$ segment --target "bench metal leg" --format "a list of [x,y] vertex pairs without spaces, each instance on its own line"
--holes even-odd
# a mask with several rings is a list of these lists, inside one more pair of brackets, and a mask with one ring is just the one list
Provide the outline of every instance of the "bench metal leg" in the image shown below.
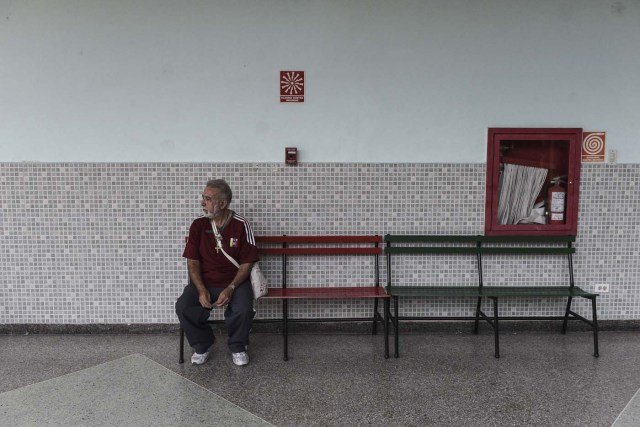
[[563,322],[562,331],[561,329],[562,334],[566,334],[568,322],[571,310],[572,299],[571,295],[570,297],[569,295],[567,304],[564,318]]
[[285,298],[283,301],[283,336],[284,348],[283,347],[284,354],[284,358],[283,356],[284,361],[288,361],[288,302]]
[[500,358],[499,347],[499,335],[498,312],[498,298],[494,297],[492,297],[493,301],[494,317],[494,326],[495,348],[495,358]]
[[373,320],[372,331],[372,335],[376,335],[377,333],[377,325],[378,311],[378,307],[379,303],[378,298],[374,298],[374,309]]
[[398,316],[399,318],[398,303],[398,297],[396,296],[392,298],[394,298],[394,315],[395,313],[394,320],[394,344],[395,348],[394,353],[394,357],[397,358],[399,357],[399,323]]
[[598,345],[598,330],[597,317],[596,300],[596,296],[591,299],[592,303],[592,310],[593,322],[594,344],[594,355],[595,357],[599,357]]
[[385,298],[383,302],[383,315],[381,316],[379,312],[379,298],[375,298],[374,301],[373,324],[372,329],[372,335],[377,335],[377,322],[380,321],[383,323],[383,328],[385,344],[385,358],[388,359],[389,357],[389,345],[388,341],[389,331],[389,298]]
[[474,334],[478,334],[479,330],[479,323],[480,317],[481,305],[482,297],[478,297],[477,302],[475,316],[474,333]]
[[383,303],[384,307],[384,325],[385,347],[385,359],[389,359],[389,315],[390,305],[389,298],[386,298]]
[[182,327],[180,327],[179,336],[179,362],[180,364],[184,363],[184,331]]

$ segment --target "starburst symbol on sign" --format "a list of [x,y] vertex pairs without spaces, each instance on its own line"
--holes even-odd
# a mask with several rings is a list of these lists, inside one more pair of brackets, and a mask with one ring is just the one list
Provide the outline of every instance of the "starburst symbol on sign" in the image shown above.
[[296,95],[303,90],[304,85],[302,76],[299,73],[287,72],[285,76],[282,77],[281,83],[281,87],[284,91],[286,93],[290,95]]

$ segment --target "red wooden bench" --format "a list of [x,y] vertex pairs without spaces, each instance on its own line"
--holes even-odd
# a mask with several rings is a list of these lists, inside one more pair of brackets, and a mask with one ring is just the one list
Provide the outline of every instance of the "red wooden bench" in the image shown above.
[[[382,252],[381,244],[383,240],[381,236],[286,236],[255,236],[261,260],[271,256],[281,257],[281,284],[276,288],[272,277],[268,294],[260,299],[282,300],[282,325],[284,340],[284,361],[288,360],[288,322],[326,322],[349,321],[373,321],[372,334],[377,334],[377,322],[383,322],[385,347],[385,358],[389,358],[389,346],[388,342],[389,328],[390,296],[380,284],[379,269],[379,256]],[[374,259],[371,271],[371,284],[366,286],[342,286],[331,283],[315,283],[311,286],[299,287],[288,287],[287,274],[288,260],[293,257],[310,257],[326,256],[370,256]],[[330,300],[354,299],[373,299],[374,304],[372,317],[362,318],[317,318],[293,319],[289,318],[289,300]],[[179,363],[184,363],[184,331],[180,327],[179,348]],[[384,301],[383,316],[379,312],[379,299]],[[207,323],[224,323],[222,319],[209,319]]]
[[[283,236],[260,236],[256,237],[261,259],[270,256],[278,256],[281,260],[281,283],[279,287],[274,287],[273,278],[270,282],[269,291],[264,300],[282,300],[282,325],[284,340],[284,361],[288,360],[288,322],[304,321],[309,322],[362,321],[373,321],[372,333],[376,334],[377,322],[382,322],[384,330],[385,350],[385,358],[389,357],[388,337],[389,333],[389,296],[380,284],[379,271],[379,256],[382,252],[381,244],[382,236],[347,236],[343,235],[329,236]],[[351,286],[334,283],[318,283],[315,278],[313,283],[301,286],[291,287],[287,275],[290,257],[314,259],[326,256],[340,257],[345,256],[368,256],[373,257],[373,267],[371,271],[371,284],[364,286]],[[289,318],[289,300],[316,300],[373,299],[373,316],[369,318],[329,318],[295,319]],[[379,299],[384,301],[383,316],[379,312]],[[339,279],[347,281],[347,277]]]

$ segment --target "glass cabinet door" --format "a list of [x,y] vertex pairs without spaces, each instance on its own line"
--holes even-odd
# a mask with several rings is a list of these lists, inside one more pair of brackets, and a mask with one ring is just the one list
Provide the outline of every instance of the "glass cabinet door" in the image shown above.
[[575,235],[577,231],[577,216],[582,128],[489,128],[488,137],[485,225],[485,235]]

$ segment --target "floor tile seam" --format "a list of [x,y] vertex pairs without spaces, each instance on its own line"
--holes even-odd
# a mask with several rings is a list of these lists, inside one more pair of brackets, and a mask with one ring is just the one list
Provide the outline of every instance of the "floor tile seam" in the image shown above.
[[627,403],[623,409],[618,415],[612,424],[612,427],[615,426],[616,422],[620,419],[625,412],[631,405],[637,397],[640,397],[640,389],[638,389]]
[[181,380],[184,380],[194,385],[208,394],[220,399],[252,417],[256,418],[265,423],[271,426],[276,427],[275,425],[254,414],[223,397],[217,394],[197,383],[175,372],[161,364],[139,353],[133,353],[131,354],[107,361],[85,368],[41,381],[20,387],[0,393],[0,398],[5,395],[35,386],[42,386],[54,381],[59,380],[64,381],[65,377],[66,377],[96,368],[111,364],[115,362],[138,357],[143,359],[157,366]]
[[276,426],[256,415],[223,397],[217,394],[203,386],[183,376],[176,372],[153,360],[143,355],[137,354],[159,366],[165,370],[178,377],[181,379],[185,380],[203,390],[219,398],[252,416],[257,418],[274,427]]
[[37,385],[45,384],[52,381],[61,379],[65,377],[98,367],[112,363],[119,360],[124,359],[138,355],[143,356],[138,353],[134,353],[129,355],[110,360],[85,368],[79,370],[66,373],[59,376],[47,379],[41,381],[26,385],[10,390],[0,393],[0,398],[3,394],[14,392],[21,389]]

